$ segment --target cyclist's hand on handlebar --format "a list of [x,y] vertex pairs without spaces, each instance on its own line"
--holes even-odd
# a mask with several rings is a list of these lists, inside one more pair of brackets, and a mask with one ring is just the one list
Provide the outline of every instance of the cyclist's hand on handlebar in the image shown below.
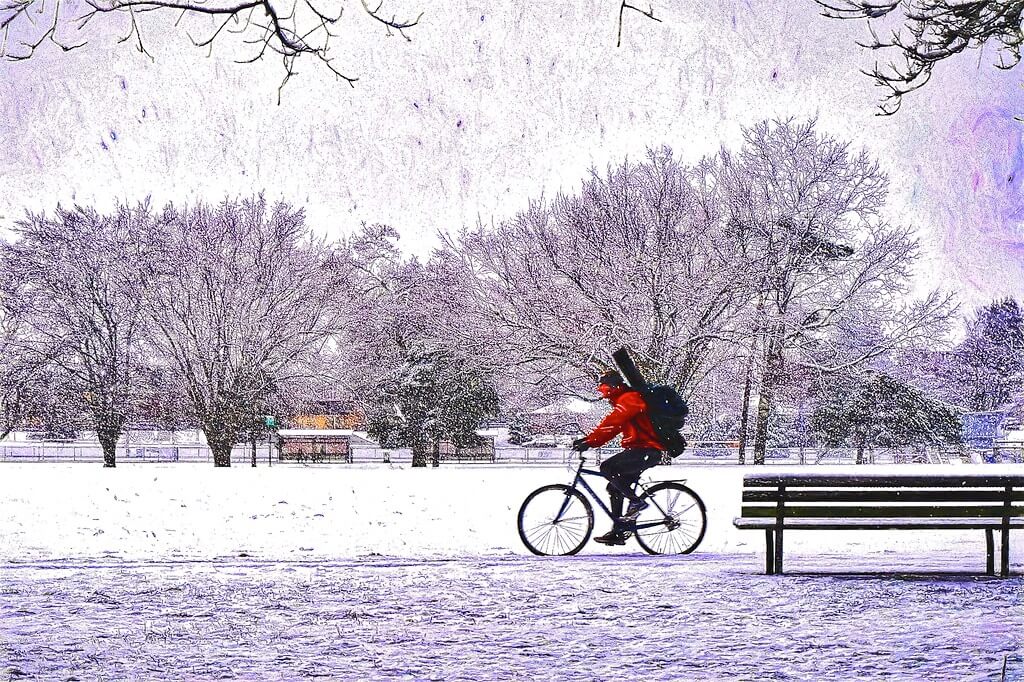
[[585,438],[580,438],[573,441],[572,446],[572,450],[582,453],[591,448],[591,446],[587,443]]

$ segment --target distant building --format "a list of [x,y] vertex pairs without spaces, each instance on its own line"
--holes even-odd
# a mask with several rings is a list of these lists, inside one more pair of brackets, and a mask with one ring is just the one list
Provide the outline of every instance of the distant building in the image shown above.
[[354,412],[347,412],[338,414],[306,414],[293,416],[286,420],[291,428],[298,429],[341,430],[352,430],[363,426],[363,416]]
[[962,415],[964,443],[970,448],[980,450],[985,450],[993,448],[996,441],[1001,437],[1000,426],[1006,417],[1006,413],[1001,411],[990,411],[988,412],[976,412],[966,413]]
[[1024,449],[1024,405],[1019,400],[998,410],[966,413],[962,416],[964,442],[969,447],[976,450]]

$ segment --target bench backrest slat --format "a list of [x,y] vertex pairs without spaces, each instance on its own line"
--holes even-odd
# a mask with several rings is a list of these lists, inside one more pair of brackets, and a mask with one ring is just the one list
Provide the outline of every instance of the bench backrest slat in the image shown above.
[[[936,518],[943,517],[966,518],[991,518],[1004,516],[1007,508],[1002,505],[974,505],[970,506],[956,505],[951,506],[933,505],[872,506],[854,505],[821,505],[811,506],[795,504],[786,504],[784,508],[784,517],[791,518]],[[766,506],[743,506],[742,516],[748,518],[771,518],[777,516],[778,508],[774,505]],[[1015,518],[1024,516],[1024,506],[1009,507],[1009,516]]]
[[[804,488],[788,489],[782,492],[776,489],[759,489],[744,489],[742,496],[742,502],[775,502],[782,498],[787,502],[894,502],[898,503],[943,502],[984,503],[1003,502],[1008,494],[1003,489],[949,489],[901,488],[891,489],[875,488],[858,490],[854,489],[810,489]],[[1024,489],[1011,491],[1010,496],[1011,501],[1024,501]]]

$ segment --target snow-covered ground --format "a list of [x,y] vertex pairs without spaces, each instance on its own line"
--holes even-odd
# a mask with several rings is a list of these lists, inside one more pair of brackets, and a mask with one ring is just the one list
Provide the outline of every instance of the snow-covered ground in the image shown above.
[[[209,464],[132,465],[110,470],[95,465],[6,464],[0,475],[0,678],[115,679],[473,679],[998,679],[1006,655],[1011,679],[1024,643],[1024,579],[985,579],[982,532],[792,533],[786,537],[786,576],[763,576],[763,533],[735,530],[743,467],[658,467],[650,472],[657,478],[685,478],[708,504],[709,532],[694,555],[650,558],[634,544],[615,549],[592,544],[577,557],[545,558],[530,556],[518,539],[514,518],[524,496],[539,485],[569,480],[569,471],[555,467],[521,468],[484,465],[427,469],[373,465],[213,469]],[[1012,570],[1020,574],[1024,561],[1024,533],[1015,533],[1011,552]],[[917,465],[884,471],[951,471]],[[1018,468],[988,466],[985,471],[1022,471]]]

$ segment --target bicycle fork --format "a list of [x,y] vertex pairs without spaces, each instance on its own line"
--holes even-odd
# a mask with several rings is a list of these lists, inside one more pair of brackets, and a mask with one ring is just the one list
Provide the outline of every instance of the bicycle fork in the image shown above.
[[[559,523],[569,506],[572,496],[572,492],[576,490],[578,485],[581,481],[581,477],[578,471],[571,487],[565,491],[564,499],[559,510],[552,521],[553,525]],[[584,480],[583,483],[586,485]]]

